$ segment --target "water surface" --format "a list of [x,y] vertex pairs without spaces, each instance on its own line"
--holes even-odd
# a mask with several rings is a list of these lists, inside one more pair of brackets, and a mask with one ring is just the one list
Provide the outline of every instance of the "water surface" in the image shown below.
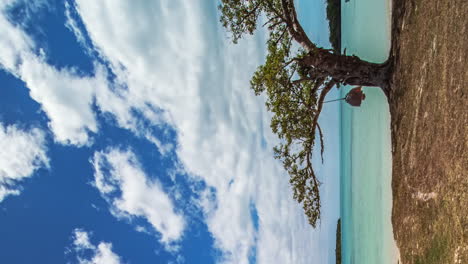
[[[392,198],[391,185],[392,160],[391,151],[390,120],[389,108],[385,97],[378,87],[365,87],[366,99],[360,108],[353,108],[341,102],[341,207],[342,229],[342,257],[343,263],[376,264],[397,263],[397,254],[391,221]],[[382,62],[387,59],[390,47],[390,24],[391,10],[389,0],[352,0],[348,2],[342,1],[342,48],[349,55],[354,54],[364,59],[375,62]],[[351,87],[346,87],[340,91],[343,97]]]

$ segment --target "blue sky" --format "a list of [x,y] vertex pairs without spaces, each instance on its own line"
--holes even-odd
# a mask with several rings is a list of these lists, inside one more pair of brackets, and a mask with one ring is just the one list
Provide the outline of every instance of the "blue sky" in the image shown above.
[[[339,113],[337,106],[328,106],[324,111],[322,126],[327,133],[326,163],[316,165],[322,181],[323,214],[320,226],[314,230],[309,226],[300,206],[292,199],[287,176],[279,162],[273,159],[272,148],[278,141],[269,128],[269,115],[264,108],[264,97],[255,97],[248,87],[250,77],[264,57],[264,31],[232,45],[225,30],[217,23],[218,15],[215,1],[167,1],[83,0],[70,1],[36,0],[2,0],[0,7],[0,263],[312,263],[334,263],[335,224],[338,217]],[[310,36],[321,45],[328,45],[323,3],[319,1],[299,1],[299,14]]]

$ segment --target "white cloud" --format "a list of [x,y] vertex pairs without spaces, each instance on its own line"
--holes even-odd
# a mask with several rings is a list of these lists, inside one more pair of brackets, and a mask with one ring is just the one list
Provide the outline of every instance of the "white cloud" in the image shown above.
[[85,36],[84,35],[80,28],[79,29],[78,23],[72,16],[72,12],[74,8],[68,1],[66,2],[65,3],[65,12],[66,20],[65,25],[75,36],[80,45],[85,48],[87,47],[86,42]]
[[95,248],[91,243],[89,239],[89,235],[88,233],[84,231],[79,229],[75,229],[74,232],[74,238],[73,245],[74,245],[76,249],[81,250],[91,249]]
[[[163,155],[170,153],[174,146],[165,143],[155,137],[147,127],[135,117],[134,111],[138,111],[155,126],[160,126],[164,121],[163,116],[152,107],[145,105],[136,105],[134,100],[129,102],[129,94],[125,87],[125,83],[121,79],[125,74],[121,69],[115,68],[118,78],[114,84],[107,83],[107,69],[96,61],[94,65],[95,70],[90,76],[84,76],[74,68],[65,68],[59,69],[47,63],[47,56],[42,49],[38,55],[36,44],[23,30],[20,26],[12,24],[7,18],[7,14],[10,7],[23,2],[20,0],[0,1],[0,27],[4,33],[0,39],[0,67],[22,80],[30,90],[30,96],[41,105],[42,109],[50,120],[49,125],[58,143],[80,146],[92,144],[91,133],[98,133],[98,126],[95,114],[92,109],[92,104],[96,102],[99,109],[115,118],[119,126],[130,130],[138,136],[145,138],[154,144]],[[78,22],[72,15],[75,9],[73,4],[65,1],[65,26],[72,31],[80,44],[89,54],[94,53],[91,48],[86,42],[84,32],[79,29]],[[28,9],[36,9],[44,5],[43,1],[25,3]]]
[[10,0],[11,1],[6,1],[0,2],[0,26],[2,29],[2,36],[0,39],[0,63],[1,67],[10,72],[14,72],[20,62],[20,57],[19,55],[20,51],[31,50],[33,46],[33,42],[29,39],[25,33],[14,26],[9,22],[5,14],[6,10],[14,1]]
[[96,133],[98,129],[96,119],[91,107],[95,88],[106,84],[105,77],[100,68],[97,68],[97,72],[95,77],[77,77],[72,69],[58,70],[46,64],[43,59],[35,56],[23,56],[24,60],[19,69],[19,73],[22,79],[30,89],[30,96],[36,101],[41,103],[43,111],[47,114],[50,120],[49,125],[54,134],[57,141],[66,144],[82,145],[89,144],[89,132]]
[[[206,199],[200,202],[206,210],[206,220],[217,247],[225,252],[223,261],[233,263],[247,263],[250,252],[256,246],[257,263],[310,263],[311,259],[321,262],[331,253],[320,239],[320,230],[314,230],[308,225],[301,208],[292,199],[287,176],[270,151],[276,140],[269,130],[269,115],[265,113],[262,98],[256,98],[248,88],[248,80],[258,64],[263,60],[263,48],[259,39],[251,38],[237,46],[231,45],[217,23],[215,3],[203,1],[161,1],[157,2],[105,0],[101,1],[77,0],[77,10],[96,49],[102,58],[109,61],[120,82],[125,84],[128,89],[122,92],[124,100],[109,101],[98,95],[97,100],[100,107],[115,114],[122,125],[132,119],[122,107],[137,109],[147,118],[145,111],[149,106],[160,107],[166,111],[163,119],[175,127],[178,134],[177,154],[190,174],[201,179],[216,190],[216,201]],[[253,202],[257,210],[260,224],[257,234],[250,213],[250,206]],[[324,187],[330,175],[324,171]]]
[[95,180],[94,184],[101,194],[109,203],[111,207],[111,211],[116,217],[123,218],[143,217],[152,225],[155,230],[161,233],[161,242],[165,243],[168,248],[170,244],[181,238],[185,225],[183,217],[175,212],[173,204],[169,197],[163,190],[160,183],[155,180],[150,180],[142,170],[136,157],[130,150],[124,151],[116,149],[110,149],[103,152],[96,152],[92,161],[95,171]]
[[42,109],[50,119],[49,125],[55,136],[56,141],[65,144],[82,145],[89,144],[89,132],[97,132],[97,126],[96,119],[91,107],[96,89],[103,89],[107,87],[106,74],[101,66],[96,65],[95,76],[82,77],[72,68],[57,69],[47,63],[44,52],[38,55],[34,52],[35,44],[33,40],[27,36],[21,28],[10,23],[7,18],[8,8],[16,2],[9,1],[0,3],[0,27],[5,32],[0,39],[0,65],[6,70],[25,82],[30,91],[31,97],[41,105]]
[[[185,1],[180,0],[142,1],[106,0],[100,1],[76,0],[76,9],[97,53],[110,64],[116,79],[111,90],[103,67],[97,65],[95,75],[86,77],[78,76],[73,69],[58,70],[46,63],[43,55],[38,56],[33,53],[34,43],[24,32],[7,21],[1,7],[0,28],[8,33],[0,39],[0,62],[4,68],[26,82],[33,98],[40,103],[50,120],[49,124],[58,142],[79,145],[90,144],[90,132],[98,133],[98,126],[91,105],[94,100],[99,109],[115,118],[118,125],[154,143],[163,154],[174,148],[153,135],[142,125],[143,121],[158,126],[167,122],[177,130],[178,138],[177,154],[184,167],[192,176],[200,178],[216,191],[216,196],[208,195],[202,202],[209,230],[213,235],[217,247],[224,252],[224,262],[246,263],[254,247],[258,263],[309,263],[312,258],[321,263],[328,262],[330,251],[324,248],[321,230],[314,230],[308,225],[301,208],[292,199],[287,176],[279,164],[272,157],[271,148],[276,141],[269,128],[269,115],[265,113],[262,98],[255,97],[248,87],[251,74],[263,59],[263,49],[261,36],[250,38],[236,46],[231,45],[217,23],[215,3],[201,0]],[[115,164],[115,174],[96,173],[96,186],[106,196],[118,189],[122,189],[122,198],[108,197],[116,215],[136,215],[144,217],[169,241],[180,238],[183,223],[174,212],[172,204],[156,182],[148,181],[139,167],[130,162],[135,157],[128,151],[116,151],[113,157],[111,151],[95,153],[94,166],[103,166],[100,161],[121,158],[125,167]],[[162,204],[146,194],[124,196],[124,190],[155,191],[167,199]],[[259,218],[259,231],[255,230],[250,211],[251,203],[256,207]],[[174,228],[158,219],[167,213],[177,223]],[[330,188],[328,181],[334,173],[324,169],[322,173],[325,188]],[[80,41],[78,28],[69,18],[68,25]],[[159,214],[153,210],[153,203],[166,209],[166,213]],[[127,176],[126,170],[138,173],[137,181]]]
[[49,160],[46,154],[45,140],[43,131],[37,128],[34,128],[30,130],[20,130],[16,125],[5,126],[0,122],[0,203],[7,195],[18,195],[20,192],[20,188],[19,183],[26,178],[31,177],[36,170],[42,167],[49,167]]
[[[89,233],[83,230],[79,229],[75,229],[73,233],[73,250],[77,253],[78,257],[78,264],[118,264],[122,263],[120,257],[112,251],[112,244],[110,243],[101,242],[96,246],[91,243]],[[86,258],[79,255],[87,251],[91,251],[91,257]]]

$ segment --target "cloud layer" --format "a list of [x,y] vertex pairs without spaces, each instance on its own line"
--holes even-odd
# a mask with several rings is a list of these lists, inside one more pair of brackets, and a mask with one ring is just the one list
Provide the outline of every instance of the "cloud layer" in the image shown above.
[[82,76],[77,75],[76,69],[70,68],[57,69],[46,62],[46,54],[40,49],[36,52],[37,48],[34,42],[18,25],[14,25],[8,20],[7,15],[9,8],[14,5],[15,1],[0,2],[0,27],[4,33],[0,39],[0,66],[23,81],[30,90],[30,96],[39,103],[50,120],[49,125],[55,136],[56,141],[64,144],[81,145],[89,144],[89,132],[97,132],[98,127],[95,116],[91,108],[96,89],[104,89],[107,85],[105,72],[97,64],[95,76]]
[[[264,58],[263,34],[248,38],[234,47],[217,23],[216,3],[202,0],[184,1],[180,0],[142,1],[108,0],[99,1],[77,0],[66,6],[67,25],[87,51],[100,57],[94,61],[95,71],[89,76],[81,76],[72,68],[57,69],[46,62],[46,54],[36,52],[35,43],[18,27],[11,24],[5,17],[6,4],[0,4],[0,27],[8,33],[0,41],[0,63],[2,67],[24,81],[30,90],[31,97],[39,103],[50,120],[49,125],[57,142],[80,146],[92,144],[92,134],[100,132],[93,104],[103,113],[111,115],[119,126],[149,140],[165,155],[175,148],[177,156],[190,176],[205,182],[209,188],[196,203],[204,209],[205,220],[218,248],[224,253],[218,262],[235,263],[248,263],[253,257],[259,263],[310,263],[311,259],[321,263],[328,259],[329,251],[324,249],[319,230],[311,230],[299,205],[292,200],[287,176],[272,154],[271,148],[278,141],[269,128],[270,115],[264,112],[264,98],[254,96],[248,88],[251,75]],[[95,185],[108,202],[115,217],[144,217],[159,233],[164,244],[182,238],[185,222],[157,180],[149,180],[131,151],[111,148],[94,154]],[[154,136],[149,128],[170,124],[177,132],[177,147],[167,144],[165,140]],[[331,170],[322,170],[321,174],[325,187]]]
[[116,149],[109,149],[106,151],[100,152],[96,152],[92,161],[95,171],[94,176],[95,180],[94,184],[101,194],[109,203],[111,212],[118,218],[127,218],[142,217],[146,219],[157,232],[161,233],[161,242],[168,244],[181,238],[185,226],[184,219],[180,215],[175,212],[173,204],[169,197],[163,190],[160,183],[155,180],[150,180],[142,170],[135,155],[129,150],[123,151]]
[[0,203],[7,195],[18,195],[21,189],[19,184],[24,179],[32,176],[35,171],[40,168],[49,166],[49,160],[46,154],[45,137],[44,133],[41,129],[34,128],[30,130],[23,130],[14,125],[5,126],[0,122]]
[[[287,176],[270,151],[276,140],[269,130],[269,115],[265,113],[262,98],[256,98],[248,88],[250,76],[263,59],[264,53],[262,37],[249,38],[236,46],[231,45],[224,32],[218,27],[215,4],[202,1],[161,1],[157,2],[97,1],[77,0],[76,8],[91,40],[90,45],[97,50],[102,59],[108,61],[119,82],[126,85],[124,104],[115,104],[109,101],[98,101],[101,107],[115,114],[118,120],[127,120],[126,111],[117,111],[126,103],[128,107],[140,111],[143,117],[151,120],[147,106],[159,107],[166,111],[162,119],[175,127],[178,137],[177,154],[191,176],[204,180],[215,192],[208,192],[200,202],[204,209],[209,230],[215,239],[215,245],[224,252],[220,262],[247,263],[253,257],[260,263],[310,263],[311,257],[319,261],[329,254],[327,249],[322,251],[317,231],[313,231],[307,223],[300,207],[292,200]],[[256,209],[258,216],[258,231],[251,213],[252,206]]]
[[[78,256],[77,260],[79,264],[118,264],[123,263],[118,255],[112,251],[112,243],[100,242],[97,246],[91,243],[90,238],[90,234],[83,230],[79,229],[75,229],[72,236],[73,240],[73,250]],[[85,253],[91,254],[88,258],[81,256]]]

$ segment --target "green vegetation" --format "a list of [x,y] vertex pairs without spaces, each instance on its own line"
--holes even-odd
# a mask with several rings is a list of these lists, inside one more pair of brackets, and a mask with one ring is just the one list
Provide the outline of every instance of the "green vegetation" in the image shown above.
[[[274,114],[270,123],[272,130],[282,142],[274,148],[275,158],[281,160],[285,169],[289,173],[293,194],[293,198],[301,204],[310,223],[314,228],[320,218],[321,202],[319,192],[320,183],[313,170],[312,161],[313,148],[316,143],[320,144],[323,162],[323,134],[318,121],[327,93],[337,84],[361,85],[381,87],[388,87],[389,66],[385,64],[377,64],[364,61],[355,56],[346,56],[318,46],[308,37],[299,21],[293,0],[252,0],[248,1],[228,0],[221,0],[219,7],[221,13],[220,22],[231,34],[232,41],[236,43],[241,40],[244,35],[253,35],[257,27],[259,18],[265,19],[263,25],[268,31],[266,62],[258,68],[251,80],[251,87],[256,95],[265,94],[267,99],[266,104],[267,109]],[[299,44],[293,46],[293,41]]]
[[[314,228],[320,216],[320,209],[319,182],[312,168],[312,150],[315,143],[316,132],[318,128],[322,148],[323,144],[321,129],[318,125],[318,119],[326,93],[331,89],[336,82],[325,75],[321,76],[312,76],[308,73],[309,67],[305,67],[301,60],[307,55],[309,49],[319,50],[306,35],[298,21],[292,0],[269,0],[245,1],[223,0],[219,8],[222,14],[220,21],[231,33],[233,42],[236,43],[245,34],[253,34],[257,26],[257,21],[262,13],[266,16],[269,35],[267,42],[268,52],[265,63],[258,68],[251,81],[251,87],[257,96],[265,92],[267,96],[266,108],[274,114],[271,121],[271,129],[283,141],[274,148],[275,157],[283,162],[284,167],[289,174],[293,192],[293,197],[302,205],[310,223]],[[293,40],[297,41],[303,47],[298,48],[292,44]],[[316,73],[320,69],[315,69]]]
[[327,19],[329,23],[329,27],[330,35],[329,40],[332,46],[333,50],[337,53],[341,53],[341,0],[326,0],[327,6],[326,11],[327,15]]
[[336,257],[336,264],[341,264],[342,262],[341,244],[342,243],[341,228],[341,220],[340,218],[337,222],[336,239],[336,247],[335,251]]
[[440,235],[436,235],[431,242],[430,246],[426,251],[423,256],[416,256],[416,258],[414,263],[417,264],[433,264],[446,263],[449,261],[447,260],[449,249],[448,240],[446,236]]

